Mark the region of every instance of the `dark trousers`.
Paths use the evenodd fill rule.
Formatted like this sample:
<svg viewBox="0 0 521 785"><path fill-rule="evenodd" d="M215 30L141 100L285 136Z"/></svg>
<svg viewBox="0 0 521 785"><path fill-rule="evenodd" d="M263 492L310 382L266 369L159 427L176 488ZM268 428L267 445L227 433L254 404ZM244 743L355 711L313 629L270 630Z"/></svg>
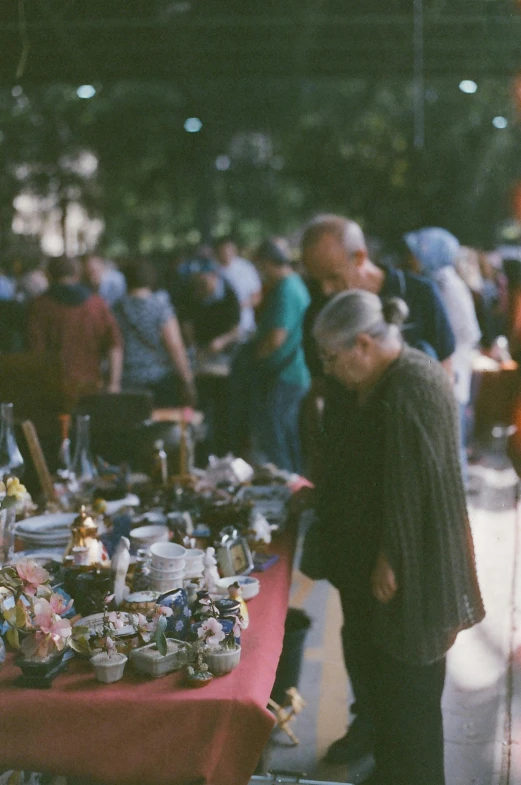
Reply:
<svg viewBox="0 0 521 785"><path fill-rule="evenodd" d="M427 666L412 666L399 661L380 649L372 642L370 632L370 600L357 602L341 595L344 618L342 636L345 662L355 698L352 710L375 738L375 757L381 785L445 785L444 770L444 747L441 702L445 676L445 659Z"/></svg>
<svg viewBox="0 0 521 785"><path fill-rule="evenodd" d="M276 377L268 378L261 382L254 394L252 410L252 426L253 448L259 460L266 460L275 464L278 468L297 473L302 473L299 426L299 414L301 401L307 390L299 385L288 383Z"/></svg>

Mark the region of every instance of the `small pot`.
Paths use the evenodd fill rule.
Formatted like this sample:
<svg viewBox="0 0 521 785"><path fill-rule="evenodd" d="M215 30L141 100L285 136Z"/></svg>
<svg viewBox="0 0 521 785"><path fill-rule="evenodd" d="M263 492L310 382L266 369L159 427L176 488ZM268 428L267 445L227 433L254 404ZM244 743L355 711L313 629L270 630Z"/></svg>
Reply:
<svg viewBox="0 0 521 785"><path fill-rule="evenodd" d="M185 564L185 557L186 549L178 544L169 542L160 542L150 545L150 551L152 558L152 566L158 570L169 571L184 568Z"/></svg>
<svg viewBox="0 0 521 785"><path fill-rule="evenodd" d="M100 652L89 659L94 669L96 679L101 682L106 683L112 683L120 680L123 675L126 663L128 659L125 655L116 652L110 655L105 652Z"/></svg>
<svg viewBox="0 0 521 785"><path fill-rule="evenodd" d="M239 665L241 651L241 647L237 646L233 649L218 646L210 649L205 652L205 659L208 665L210 672L217 676L224 675L230 672Z"/></svg>
<svg viewBox="0 0 521 785"><path fill-rule="evenodd" d="M49 688L57 675L67 669L67 660L73 656L74 652L66 648L59 652L54 652L44 657L40 657L26 658L22 655L16 658L15 663L22 671L22 675L17 680L18 686L36 688Z"/></svg>

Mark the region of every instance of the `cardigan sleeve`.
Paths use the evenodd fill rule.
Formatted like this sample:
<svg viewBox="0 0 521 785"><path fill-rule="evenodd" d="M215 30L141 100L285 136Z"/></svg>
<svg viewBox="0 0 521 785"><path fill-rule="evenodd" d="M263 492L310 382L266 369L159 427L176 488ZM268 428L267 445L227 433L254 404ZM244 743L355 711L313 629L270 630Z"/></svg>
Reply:
<svg viewBox="0 0 521 785"><path fill-rule="evenodd" d="M445 379L435 377L429 383L399 387L386 399L385 441L384 511L381 546L396 573L399 590L389 605L378 605L375 617L375 634L379 643L397 658L415 664L426 664L441 658L452 644L459 630L469 627L484 616L475 570L474 555L459 461L456 403Z"/></svg>

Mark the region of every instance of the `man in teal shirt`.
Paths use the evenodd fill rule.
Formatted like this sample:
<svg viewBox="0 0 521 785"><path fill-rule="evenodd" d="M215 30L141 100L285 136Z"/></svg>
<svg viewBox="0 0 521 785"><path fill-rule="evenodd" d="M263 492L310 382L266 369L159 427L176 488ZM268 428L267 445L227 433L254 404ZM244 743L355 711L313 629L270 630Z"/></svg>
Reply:
<svg viewBox="0 0 521 785"><path fill-rule="evenodd" d="M256 255L257 264L266 285L266 292L253 345L254 361L254 386L252 420L252 441L256 457L272 462L280 468L295 472L301 472L301 459L299 439L299 414L300 404L310 385L310 376L305 361L302 345L302 331L304 315L310 302L308 290L299 275L294 272L289 258L274 239L268 239L261 244Z"/></svg>

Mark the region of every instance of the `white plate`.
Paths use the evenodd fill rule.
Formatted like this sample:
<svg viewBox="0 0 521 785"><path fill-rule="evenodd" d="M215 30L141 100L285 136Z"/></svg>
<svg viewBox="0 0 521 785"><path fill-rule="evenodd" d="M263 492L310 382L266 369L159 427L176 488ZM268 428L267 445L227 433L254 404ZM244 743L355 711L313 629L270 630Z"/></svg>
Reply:
<svg viewBox="0 0 521 785"><path fill-rule="evenodd" d="M70 528L72 523L77 516L77 513L55 513L51 514L37 516L20 521L15 528L15 532L21 536L27 535L32 536L48 536L63 537L70 534Z"/></svg>
<svg viewBox="0 0 521 785"><path fill-rule="evenodd" d="M122 499L107 501L106 504L105 513L107 516L111 516L115 514L125 507L138 507L140 503L139 497L134 494L130 493Z"/></svg>
<svg viewBox="0 0 521 785"><path fill-rule="evenodd" d="M10 561L12 565L24 559L29 559L41 565L53 561L60 563L63 561L63 549L48 550L42 549L40 550L26 550L15 553Z"/></svg>
<svg viewBox="0 0 521 785"><path fill-rule="evenodd" d="M102 612L83 617L81 617L75 622L73 626L83 626L87 627L91 635L101 634L103 630L103 612ZM125 626L115 632L114 637L120 637L135 631L133 625L126 623ZM125 622L129 622L129 615L125 612L120 612L122 620Z"/></svg>
<svg viewBox="0 0 521 785"><path fill-rule="evenodd" d="M220 594L226 596L228 595L228 587L237 581L241 587L243 599L247 601L257 595L260 590L260 583L258 579L251 576L237 575L239 576L231 576L220 579L217 583L217 587Z"/></svg>

